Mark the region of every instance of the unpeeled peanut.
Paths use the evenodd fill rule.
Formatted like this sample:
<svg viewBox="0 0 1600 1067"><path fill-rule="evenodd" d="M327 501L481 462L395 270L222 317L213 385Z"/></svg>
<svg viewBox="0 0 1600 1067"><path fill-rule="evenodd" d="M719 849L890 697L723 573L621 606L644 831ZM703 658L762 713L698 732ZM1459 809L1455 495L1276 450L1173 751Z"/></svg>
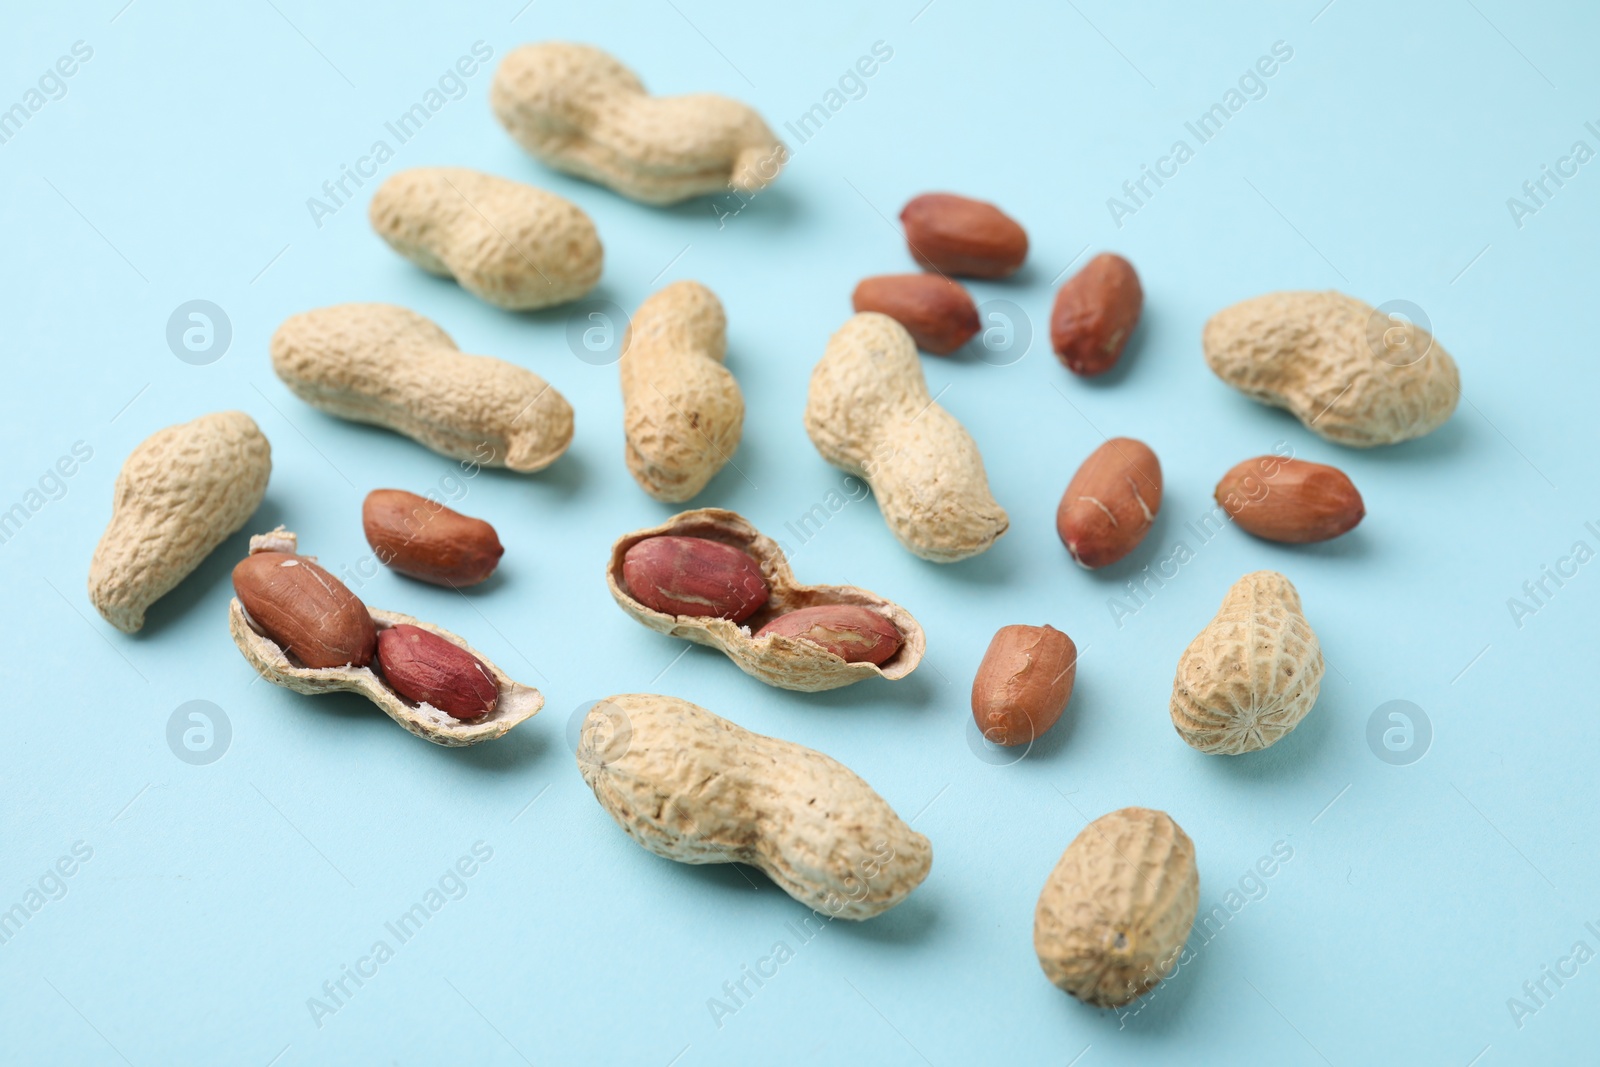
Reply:
<svg viewBox="0 0 1600 1067"><path fill-rule="evenodd" d="M627 465L635 480L651 497L664 502L683 502L696 495L729 460L740 444L744 412L742 393L732 374L723 364L726 352L726 318L720 301L708 288L694 281L676 281L641 303L628 328L619 367L623 399Z"/></svg>
<svg viewBox="0 0 1600 1067"><path fill-rule="evenodd" d="M115 482L112 516L96 548L88 572L89 599L104 618L120 630L132 634L143 627L146 610L196 569L216 547L245 523L261 503L270 476L271 448L254 421L241 411L211 414L156 432L135 448L124 463Z"/></svg>
<svg viewBox="0 0 1600 1067"><path fill-rule="evenodd" d="M1218 612L1180 657L1172 691L1169 713L1177 733L1191 746L1205 753L1234 755L1266 748L1282 739L1301 722L1317 700L1325 665L1317 638L1304 615L1297 590L1285 576L1272 570L1247 574L1230 588Z"/></svg>
<svg viewBox="0 0 1600 1067"><path fill-rule="evenodd" d="M498 685L480 660L455 644L414 625L400 624L383 629L377 636L376 659L383 676L400 695L416 703L427 703L458 719L476 718L494 711L498 701Z"/></svg>
<svg viewBox="0 0 1600 1067"><path fill-rule="evenodd" d="M974 719L983 737L996 745L1013 746L1029 744L1054 726L1067 707L1075 682L1077 651L1071 638L1050 626L1009 625L1001 628L992 639L973 681L971 700Z"/></svg>
<svg viewBox="0 0 1600 1067"><path fill-rule="evenodd" d="M854 290L852 304L855 312L879 312L887 315L906 327L919 349L938 355L947 355L955 352L978 332L980 324L977 308L970 293L954 280L936 274L923 273L876 276L863 279Z"/></svg>
<svg viewBox="0 0 1600 1067"><path fill-rule="evenodd" d="M790 742L753 733L684 700L650 694L627 694L596 702L584 719L577 756L580 772L601 806L633 840L656 855L688 864L742 862L759 868L800 904L838 918L864 921L899 904L926 878L933 858L928 839L911 828L865 781L831 757Z"/></svg>
<svg viewBox="0 0 1600 1067"><path fill-rule="evenodd" d="M624 556L622 570L628 592L643 605L668 615L726 619L740 623L766 604L770 591L759 562L746 552L725 543L703 537L659 536L642 540L630 547Z"/></svg>
<svg viewBox="0 0 1600 1067"><path fill-rule="evenodd" d="M774 635L810 642L849 662L869 662L880 666L898 651L902 643L901 633L890 620L866 607L847 604L830 604L798 609L778 616L761 628L754 636L758 639Z"/></svg>
<svg viewBox="0 0 1600 1067"><path fill-rule="evenodd" d="M1111 438L1090 454L1075 474L1062 497L1057 514L1057 531L1076 563L1091 569L1107 566L1123 558L1141 542L1155 520L1161 504L1163 485L1159 460L1146 444L1131 438Z"/></svg>
<svg viewBox="0 0 1600 1067"><path fill-rule="evenodd" d="M461 514L436 501L403 490L381 489L370 492L363 503L363 527L366 538L380 562L409 577L448 587L470 586L486 580L497 566L504 550L493 527L487 522Z"/></svg>
<svg viewBox="0 0 1600 1067"><path fill-rule="evenodd" d="M988 279L1007 278L1022 266L1029 248L1027 234L1019 224L993 204L949 193L931 193L918 196L907 203L900 216L910 253L919 264L939 273Z"/></svg>
<svg viewBox="0 0 1600 1067"><path fill-rule="evenodd" d="M1144 294L1137 274L1128 260L1112 253L1101 253L1064 283L1057 294L1051 317L1051 338L1054 351L1065 366L1075 374L1092 377L1110 370L1119 360L1141 314Z"/></svg>
<svg viewBox="0 0 1600 1067"><path fill-rule="evenodd" d="M1109 813L1091 822L1069 845L1047 879L1036 905L1033 944L1042 969L1053 984L1092 1006L1116 1008L1128 1004L1153 988L1177 963L1198 909L1199 879L1193 842L1166 812L1130 807Z"/></svg>
<svg viewBox="0 0 1600 1067"><path fill-rule="evenodd" d="M546 381L530 371L495 358L463 354L446 332L425 317L403 308L382 304L345 304L292 315L275 331L270 345L274 371L299 398L335 416L394 430L449 458L521 472L542 470L567 450L573 435L572 406Z"/></svg>
<svg viewBox="0 0 1600 1067"><path fill-rule="evenodd" d="M1008 516L992 496L978 447L964 427L930 396L913 340L903 326L885 314L863 313L853 316L832 337L811 378L805 417L807 433L825 461L868 480L891 532L911 553L936 562L954 562L985 551L1009 528Z"/></svg>
<svg viewBox="0 0 1600 1067"><path fill-rule="evenodd" d="M628 197L648 204L669 204L700 195L734 190L751 194L774 180L786 159L786 149L756 112L740 102L712 94L652 98L636 75L609 54L586 45L550 41L516 48L507 55L495 73L489 98L498 121L525 150L550 167L602 184Z"/></svg>
<svg viewBox="0 0 1600 1067"><path fill-rule="evenodd" d="M368 206L372 228L399 254L430 273L454 278L465 289L495 306L512 310L538 309L575 300L591 291L602 273L603 251L593 223L580 208L558 196L521 183L463 168L419 167L397 172L379 187Z"/></svg>
<svg viewBox="0 0 1600 1067"><path fill-rule="evenodd" d="M364 605L341 581L307 557L274 551L253 552L234 567L232 578L235 592L248 615L261 631L308 668L363 667L372 661L377 641L376 628Z"/></svg>
<svg viewBox="0 0 1600 1067"><path fill-rule="evenodd" d="M1242 529L1260 538L1286 543L1306 543L1329 540L1353 529L1365 515L1361 495L1348 477L1335 467L1271 455L1243 461L1224 474L1215 490L1215 499Z"/></svg>

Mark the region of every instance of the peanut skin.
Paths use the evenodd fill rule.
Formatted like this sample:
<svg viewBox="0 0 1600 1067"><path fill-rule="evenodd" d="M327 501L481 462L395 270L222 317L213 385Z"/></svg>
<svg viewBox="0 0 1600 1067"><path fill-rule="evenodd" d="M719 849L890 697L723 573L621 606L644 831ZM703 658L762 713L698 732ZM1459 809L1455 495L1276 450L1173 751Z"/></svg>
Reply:
<svg viewBox="0 0 1600 1067"><path fill-rule="evenodd" d="M859 605L833 604L803 608L780 615L760 629L755 636L760 638L776 634L811 642L849 662L866 662L881 665L899 651L903 637L893 623L878 613Z"/></svg>
<svg viewBox="0 0 1600 1067"><path fill-rule="evenodd" d="M1074 686L1077 657L1076 645L1067 635L1049 626L1012 625L1001 628L994 636L974 678L971 701L975 722L986 740L1004 746L1027 745L1053 727L1066 709Z"/></svg>
<svg viewBox="0 0 1600 1067"><path fill-rule="evenodd" d="M476 718L494 711L498 700L497 682L478 659L455 644L416 626L401 624L384 629L377 636L376 658L384 677L395 691L414 703L427 703L458 719Z"/></svg>
<svg viewBox="0 0 1600 1067"><path fill-rule="evenodd" d="M248 556L233 568L233 583L238 599L262 632L310 669L368 665L374 656L377 638L375 626L364 605L343 583L307 557L272 551L259 551Z"/></svg>
<svg viewBox="0 0 1600 1067"><path fill-rule="evenodd" d="M987 279L1005 278L1016 272L1025 260L1029 246L1026 232L1019 224L993 204L949 193L931 193L918 196L907 203L900 216L911 255L922 267L944 274Z"/></svg>
<svg viewBox="0 0 1600 1067"><path fill-rule="evenodd" d="M1123 558L1142 541L1158 513L1162 496L1162 472L1156 455L1145 443L1129 438L1110 438L1083 462L1064 493L1057 511L1057 531L1074 560L1089 570L1107 566Z"/></svg>
<svg viewBox="0 0 1600 1067"><path fill-rule="evenodd" d="M703 537L659 536L646 539L629 548L623 560L623 574L628 590L636 600L652 609L668 615L719 618L740 623L760 609L767 601L770 591L759 562L741 549Z"/></svg>
<svg viewBox="0 0 1600 1067"><path fill-rule="evenodd" d="M1062 363L1075 374L1089 376L1105 373L1118 362L1141 314L1143 301L1143 292L1137 273L1126 259L1111 253L1103 253L1093 258L1084 268L1063 284L1057 294L1051 317L1051 345Z"/></svg>
<svg viewBox="0 0 1600 1067"><path fill-rule="evenodd" d="M1307 543L1328 540L1352 530L1365 517L1363 499L1349 478L1336 467L1267 455L1241 462L1225 474L1216 487L1215 498L1242 529L1264 539L1285 543Z"/></svg>
<svg viewBox="0 0 1600 1067"><path fill-rule="evenodd" d="M481 583L495 570L504 550L493 527L483 520L468 517L430 499L403 490L381 489L370 492L363 503L363 525L366 538L381 563L407 576L441 586L464 587Z"/></svg>
<svg viewBox="0 0 1600 1067"><path fill-rule="evenodd" d="M958 350L978 332L980 324L977 308L970 293L956 281L934 274L921 273L877 276L863 279L857 286L851 299L855 312L877 312L888 315L906 328L920 349L938 355L948 355Z"/></svg>

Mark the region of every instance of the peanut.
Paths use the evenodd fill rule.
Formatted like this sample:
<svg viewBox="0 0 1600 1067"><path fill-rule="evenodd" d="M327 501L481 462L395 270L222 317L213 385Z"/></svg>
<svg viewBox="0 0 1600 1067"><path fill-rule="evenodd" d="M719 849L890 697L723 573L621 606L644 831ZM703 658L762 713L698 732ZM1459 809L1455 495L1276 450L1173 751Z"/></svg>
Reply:
<svg viewBox="0 0 1600 1067"><path fill-rule="evenodd" d="M628 592L644 606L668 615L727 619L736 623L746 620L766 603L770 593L759 562L750 554L733 546L704 537L656 536L636 542L624 554L622 571Z"/></svg>
<svg viewBox="0 0 1600 1067"><path fill-rule="evenodd" d="M565 398L538 375L498 359L461 353L449 335L428 319L404 308L381 304L345 304L293 315L277 329L270 344L274 371L304 401L341 418L378 425L404 435L449 458L521 472L541 471L564 452L573 438L573 411Z"/></svg>
<svg viewBox="0 0 1600 1067"><path fill-rule="evenodd" d="M1077 650L1071 638L1050 626L1009 625L1001 628L992 639L975 676L971 694L971 706L977 727L987 741L1004 746L1028 745L1055 725L1068 705L1075 681Z"/></svg>
<svg viewBox="0 0 1600 1067"><path fill-rule="evenodd" d="M967 290L957 282L939 275L922 273L877 276L863 279L854 290L852 302L854 312L878 312L888 315L907 329L919 349L938 355L947 355L955 352L978 332L980 323L976 305Z"/></svg>
<svg viewBox="0 0 1600 1067"><path fill-rule="evenodd" d="M1005 278L1016 272L1025 260L1029 245L1026 232L1018 223L992 204L949 193L926 193L910 200L900 215L910 253L919 264L938 273L987 279Z"/></svg>
<svg viewBox="0 0 1600 1067"><path fill-rule="evenodd" d="M88 578L89 599L104 618L121 631L134 633L143 627L147 609L194 571L219 544L245 524L263 499L271 468L271 447L253 420L242 412L230 411L208 415L158 431L130 452L116 479L111 518L92 556Z"/></svg>
<svg viewBox="0 0 1600 1067"><path fill-rule="evenodd" d="M671 503L684 502L699 493L738 449L745 407L738 384L723 363L726 351L726 320L721 303L708 288L693 281L679 281L653 294L638 308L624 339L619 369L623 399L627 465L636 482L655 499Z"/></svg>
<svg viewBox="0 0 1600 1067"><path fill-rule="evenodd" d="M494 528L487 522L461 514L436 501L402 490L382 489L371 491L364 500L362 516L365 536L380 562L409 577L447 587L471 586L486 580L494 571L504 551Z"/></svg>
<svg viewBox="0 0 1600 1067"><path fill-rule="evenodd" d="M627 694L597 703L587 714L580 737L578 767L601 806L631 838L652 853L679 862L697 864L739 862L759 868L800 904L838 918L864 921L903 901L926 877L933 859L928 839L910 828L866 782L831 757L793 743L753 733L684 700L649 694Z"/></svg>
<svg viewBox="0 0 1600 1067"><path fill-rule="evenodd" d="M372 227L396 252L428 272L456 279L462 287L492 305L511 310L539 309L575 300L590 292L601 277L603 250L593 223L579 207L553 194L514 181L462 168L422 167L397 172L379 187L368 206Z"/></svg>
<svg viewBox="0 0 1600 1067"><path fill-rule="evenodd" d="M1186 742L1203 753L1235 755L1266 748L1292 731L1316 703L1325 664L1317 639L1303 613L1298 593L1286 577L1274 571L1259 571L1244 576L1230 589L1218 613L1191 643L1179 661L1169 709L1175 729Z"/></svg>
<svg viewBox="0 0 1600 1067"><path fill-rule="evenodd" d="M742 670L768 685L805 692L832 689L875 676L897 681L911 673L920 662L926 645L922 628L906 609L869 591L851 586L810 586L798 584L780 547L739 515L720 509L701 509L680 513L659 526L625 535L614 543L607 571L608 586L619 607L649 629L721 650ZM635 596L624 565L637 548L657 540L702 539L737 552L755 563L755 571L744 575L762 578L765 603L742 623L731 619L654 609ZM896 650L880 663L848 659L816 642L784 636L751 636L774 619L818 606L833 609L851 607L868 610L896 631ZM745 601L727 594L728 586L711 585L709 599L722 608ZM887 643L887 630L879 634Z"/></svg>
<svg viewBox="0 0 1600 1067"><path fill-rule="evenodd" d="M1132 438L1109 438L1084 461L1069 484L1059 504L1056 521L1059 536L1076 562L1089 569L1104 567L1122 559L1142 541L1153 523L1161 505L1163 485L1159 460L1148 446Z"/></svg>
<svg viewBox="0 0 1600 1067"><path fill-rule="evenodd" d="M377 662L384 678L397 693L415 703L426 703L458 719L474 718L493 712L499 697L497 683L477 658L449 641L414 625L400 624L385 628L377 637Z"/></svg>
<svg viewBox="0 0 1600 1067"><path fill-rule="evenodd" d="M454 634L404 614L356 606L365 611L376 634L372 648L376 649L387 631L415 629L449 645L455 652L428 641L420 654L414 651L399 662L397 681L395 661L377 654L377 667L390 672L382 675L373 665L309 666L269 635L259 619L237 597L230 603L229 630L235 643L257 674L274 684L307 695L349 690L365 697L406 730L433 743L457 748L497 738L538 712L544 703L539 690L515 682ZM301 560L300 569L315 562L296 555L297 539L293 533L281 529L251 539L252 555L269 554ZM492 708L463 721L439 704L428 702L427 687L433 685L435 696L462 711L488 702L480 680L471 676L480 670L492 680L495 691ZM292 602L287 608L296 618L304 614L304 605ZM329 587L318 587L312 595L324 598ZM486 698L471 706L464 699L468 696ZM441 682L450 696L438 693ZM402 695L402 686L416 695Z"/></svg>
<svg viewBox="0 0 1600 1067"><path fill-rule="evenodd" d="M1364 517L1364 501L1345 473L1331 466L1268 455L1244 461L1227 471L1216 487L1215 498L1241 528L1260 538L1287 543L1305 543L1329 540L1353 529Z"/></svg>
<svg viewBox="0 0 1600 1067"><path fill-rule="evenodd" d="M1051 316L1051 336L1053 349L1064 365L1075 374L1089 376L1101 374L1111 369L1119 360L1141 314L1144 294L1137 274L1127 259L1111 253L1101 253L1064 284L1057 293Z"/></svg>
<svg viewBox="0 0 1600 1067"><path fill-rule="evenodd" d="M1193 842L1167 813L1129 806L1092 821L1066 849L1045 883L1036 907L1033 944L1042 969L1053 984L1090 1005L1103 1008L1123 1007L1152 989L1177 963L1198 909L1199 880Z"/></svg>
<svg viewBox="0 0 1600 1067"><path fill-rule="evenodd" d="M870 609L856 605L836 604L803 608L777 616L755 633L757 639L777 635L794 640L808 641L849 662L867 662L880 666L898 651L902 640L899 630L887 619Z"/></svg>
<svg viewBox="0 0 1600 1067"><path fill-rule="evenodd" d="M825 461L868 480L893 535L918 557L938 562L954 562L986 551L1009 527L1007 514L992 497L980 454L970 434L930 396L912 338L901 325L883 314L864 313L853 316L832 338L812 374L805 418L807 433Z"/></svg>
<svg viewBox="0 0 1600 1067"><path fill-rule="evenodd" d="M1460 394L1459 372L1453 359L1423 328L1393 320L1359 300L1334 291L1270 293L1238 303L1214 315L1204 327L1203 344L1207 365L1225 382L1259 402L1288 410L1310 430L1329 440L1356 448L1392 444L1427 434L1442 425L1454 411Z"/></svg>
<svg viewBox="0 0 1600 1067"><path fill-rule="evenodd" d="M548 166L608 187L623 195L648 204L670 204L700 195L734 189L745 194L758 191L775 179L788 154L759 115L743 103L713 94L652 98L636 75L610 55L590 46L560 42L545 42L513 49L496 70L489 98L497 119L522 148Z"/></svg>
<svg viewBox="0 0 1600 1067"><path fill-rule="evenodd" d="M267 636L310 669L347 666L364 667L372 660L377 640L374 624L360 600L339 580L308 558L276 551L253 552L234 567L232 578L236 595L253 622Z"/></svg>

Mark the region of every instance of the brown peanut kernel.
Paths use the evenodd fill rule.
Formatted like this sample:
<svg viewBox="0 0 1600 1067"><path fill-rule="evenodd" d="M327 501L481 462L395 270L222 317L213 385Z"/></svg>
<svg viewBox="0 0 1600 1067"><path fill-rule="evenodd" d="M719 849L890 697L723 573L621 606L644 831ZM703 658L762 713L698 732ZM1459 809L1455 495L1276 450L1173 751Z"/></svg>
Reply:
<svg viewBox="0 0 1600 1067"><path fill-rule="evenodd" d="M307 557L272 551L252 553L234 567L232 581L239 600L259 629L308 668L363 667L372 661L376 646L376 629L363 603L340 581Z"/></svg>
<svg viewBox="0 0 1600 1067"><path fill-rule="evenodd" d="M809 641L850 662L869 662L880 666L899 650L903 640L899 630L884 616L865 607L847 604L831 604L803 608L783 614L770 621L755 634L756 638L778 635Z"/></svg>
<svg viewBox="0 0 1600 1067"><path fill-rule="evenodd" d="M461 514L434 500L401 490L381 489L370 492L364 501L362 514L365 536L380 562L409 577L448 587L470 586L485 581L495 569L504 551L493 527L487 522Z"/></svg>
<svg viewBox="0 0 1600 1067"><path fill-rule="evenodd" d="M629 547L623 558L623 577L631 595L643 605L665 614L720 618L742 622L766 604L770 591L759 562L746 551L706 538L669 535L647 538Z"/></svg>
<svg viewBox="0 0 1600 1067"><path fill-rule="evenodd" d="M1091 569L1107 566L1123 558L1140 543L1152 525L1161 504L1163 483L1159 460L1149 446L1130 438L1111 438L1094 451L1080 467L1064 493L1057 511L1057 531L1076 563Z"/></svg>
<svg viewBox="0 0 1600 1067"><path fill-rule="evenodd" d="M498 701L498 688L494 679L478 659L451 642L417 626L402 624L389 627L378 634L376 654L378 664L386 681L400 695L415 703L427 703L458 719L476 718L494 711Z"/></svg>
<svg viewBox="0 0 1600 1067"><path fill-rule="evenodd" d="M1066 708L1074 686L1077 655L1075 644L1067 635L1049 626L1010 625L1001 628L994 636L974 678L971 701L975 721L985 740L1004 746L1027 745L1054 726Z"/></svg>

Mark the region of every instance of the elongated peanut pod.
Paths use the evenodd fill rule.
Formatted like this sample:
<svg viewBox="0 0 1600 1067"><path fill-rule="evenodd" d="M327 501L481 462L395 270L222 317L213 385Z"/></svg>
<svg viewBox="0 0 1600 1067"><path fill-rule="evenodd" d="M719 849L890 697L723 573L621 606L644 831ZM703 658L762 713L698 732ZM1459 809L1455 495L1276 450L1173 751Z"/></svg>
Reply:
<svg viewBox="0 0 1600 1067"><path fill-rule="evenodd" d="M639 844L656 855L690 864L741 862L760 868L796 901L833 917L860 920L878 915L904 900L927 876L933 855L927 838L913 830L865 781L834 759L794 743L750 732L685 700L650 694L627 694L597 702L586 715L579 741L578 768L604 810Z"/></svg>
<svg viewBox="0 0 1600 1067"><path fill-rule="evenodd" d="M636 75L612 56L591 46L561 42L545 42L516 48L500 63L491 86L491 106L501 124L525 150L550 167L602 184L630 198L649 204L670 204L699 195L737 190L748 194L767 186L777 175L787 157L786 150L757 112L738 101L712 94L652 98Z"/></svg>
<svg viewBox="0 0 1600 1067"><path fill-rule="evenodd" d="M253 420L242 412L228 410L158 431L135 448L124 463L115 483L112 517L93 555L88 578L89 597L100 614L121 631L132 633L143 627L146 609L199 566L210 553L249 519L263 499L271 468L270 446Z"/></svg>
<svg viewBox="0 0 1600 1067"><path fill-rule="evenodd" d="M463 168L421 167L398 172L380 186L368 206L373 229L398 253L428 272L455 278L463 288L491 304L514 311L543 308L575 300L587 294L600 279L604 254L594 224L578 206L556 195L525 184Z"/></svg>
<svg viewBox="0 0 1600 1067"><path fill-rule="evenodd" d="M461 353L449 335L430 320L404 308L382 304L344 304L293 315L280 326L270 342L274 371L299 398L333 415L390 429L450 458L527 473L545 468L565 451L573 437L573 412L565 398L537 374L499 359Z"/></svg>
<svg viewBox="0 0 1600 1067"><path fill-rule="evenodd" d="M726 347L726 318L720 301L708 288L694 281L679 281L646 298L634 316L625 339L620 364L627 465L638 484L656 500L673 503L690 500L729 461L740 443L745 406L738 384L723 363Z"/></svg>
<svg viewBox="0 0 1600 1067"><path fill-rule="evenodd" d="M1009 526L1008 516L992 496L978 447L963 426L930 397L913 340L899 323L879 313L860 313L833 335L811 378L805 423L809 436L825 461L867 479L893 535L916 556L937 562L954 562L986 551Z"/></svg>

